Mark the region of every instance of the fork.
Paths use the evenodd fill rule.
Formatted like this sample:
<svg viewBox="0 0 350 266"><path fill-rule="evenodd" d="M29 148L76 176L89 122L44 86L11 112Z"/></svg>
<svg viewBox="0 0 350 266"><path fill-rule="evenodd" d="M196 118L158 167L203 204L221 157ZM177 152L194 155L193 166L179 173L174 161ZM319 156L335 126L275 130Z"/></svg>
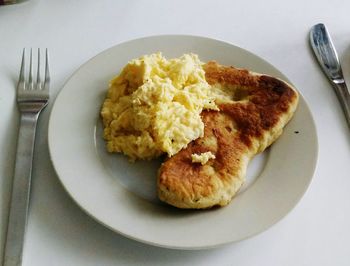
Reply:
<svg viewBox="0 0 350 266"><path fill-rule="evenodd" d="M40 112L44 109L48 102L49 98L49 85L50 81L48 51L46 48L45 65L45 77L43 83L40 76L40 49L38 49L38 53L37 76L35 82L33 78L33 71L32 48L30 51L29 76L27 80L25 76L26 54L26 50L23 48L21 67L17 89L17 105L20 112L20 125L18 135L17 148L11 198L10 208L4 257L4 266L21 265L23 249L27 220L30 193L31 175L32 169L36 127Z"/></svg>

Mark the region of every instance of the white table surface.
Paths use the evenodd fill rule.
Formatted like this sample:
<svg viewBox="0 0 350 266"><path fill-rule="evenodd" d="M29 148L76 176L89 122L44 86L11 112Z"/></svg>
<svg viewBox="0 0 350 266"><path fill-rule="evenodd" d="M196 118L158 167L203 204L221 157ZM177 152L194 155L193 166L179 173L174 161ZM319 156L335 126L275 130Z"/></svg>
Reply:
<svg viewBox="0 0 350 266"><path fill-rule="evenodd" d="M15 102L15 85L18 74L22 47L48 47L51 53L52 101L41 116L37 135L29 218L23 264L27 266L56 265L261 265L350 265L350 133L335 95L314 59L308 44L309 27L319 22L325 23L331 32L341 60L345 75L350 82L350 2L343 0L281 1L277 0L249 1L178 1L54 0L31 0L22 4L0 7L0 196L0 246L3 250L18 125L18 113ZM139 37L160 34L193 34L221 39L235 44L251 51L264 58L281 70L296 86L304 96L310 107L317 125L319 142L319 153L318 164L311 185L297 206L283 219L273 227L257 236L241 242L214 249L199 251L170 250L146 245L130 240L108 230L90 218L77 206L63 189L50 163L47 142L47 130L49 114L55 97L74 70L91 57L105 49L122 42Z"/></svg>

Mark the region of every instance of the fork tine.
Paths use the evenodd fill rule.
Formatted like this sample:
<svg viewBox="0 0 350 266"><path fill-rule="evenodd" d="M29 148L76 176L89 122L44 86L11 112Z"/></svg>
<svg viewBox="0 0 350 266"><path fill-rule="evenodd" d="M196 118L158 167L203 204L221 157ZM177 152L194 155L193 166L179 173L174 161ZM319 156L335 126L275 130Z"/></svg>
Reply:
<svg viewBox="0 0 350 266"><path fill-rule="evenodd" d="M30 66L29 71L29 88L31 91L34 87L33 76L33 69L32 54L32 49L31 47L30 54L30 64L29 68Z"/></svg>
<svg viewBox="0 0 350 266"><path fill-rule="evenodd" d="M46 47L46 58L45 62L46 60L45 67L45 77L44 86L44 90L48 90L49 88L50 81L49 64L49 59L48 50Z"/></svg>
<svg viewBox="0 0 350 266"><path fill-rule="evenodd" d="M24 89L25 83L25 48L23 48L22 56L22 60L21 65L20 74L19 78L18 85L17 84L18 89Z"/></svg>
<svg viewBox="0 0 350 266"><path fill-rule="evenodd" d="M37 78L36 85L37 89L41 89L41 85L40 70L40 48L38 48L38 55L37 70Z"/></svg>

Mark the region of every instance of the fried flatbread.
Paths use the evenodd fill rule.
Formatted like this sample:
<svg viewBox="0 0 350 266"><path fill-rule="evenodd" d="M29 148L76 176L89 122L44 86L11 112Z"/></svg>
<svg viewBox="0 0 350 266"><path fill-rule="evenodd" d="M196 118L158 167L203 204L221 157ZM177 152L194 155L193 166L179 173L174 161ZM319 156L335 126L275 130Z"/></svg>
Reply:
<svg viewBox="0 0 350 266"><path fill-rule="evenodd" d="M244 182L247 167L250 160L253 156L263 151L281 135L283 128L291 118L296 109L298 102L298 93L292 86L281 80L270 76L254 73L244 69L240 69L220 65L215 62L210 62L205 65L206 77L208 83L214 87L220 86L231 95L229 100L217 100L219 111L208 110L201 113L205 128L203 137L191 142L187 147L165 161L159 170L157 185L159 199L178 208L200 209L227 205L232 199ZM191 154L200 154L209 151L215 155L215 159L210 159L206 164L192 163Z"/></svg>

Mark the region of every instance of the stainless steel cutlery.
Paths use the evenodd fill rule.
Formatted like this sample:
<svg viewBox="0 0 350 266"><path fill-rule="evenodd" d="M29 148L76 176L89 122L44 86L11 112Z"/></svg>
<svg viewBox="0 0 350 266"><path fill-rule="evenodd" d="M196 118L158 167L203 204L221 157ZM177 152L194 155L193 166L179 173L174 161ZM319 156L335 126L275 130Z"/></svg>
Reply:
<svg viewBox="0 0 350 266"><path fill-rule="evenodd" d="M340 62L339 61L338 56L330 36L329 32L324 24L318 24L313 26L310 32L310 40L311 46L320 65L323 71L326 75L332 85L340 103L342 108L348 125L350 130L350 95L343 74Z"/></svg>

